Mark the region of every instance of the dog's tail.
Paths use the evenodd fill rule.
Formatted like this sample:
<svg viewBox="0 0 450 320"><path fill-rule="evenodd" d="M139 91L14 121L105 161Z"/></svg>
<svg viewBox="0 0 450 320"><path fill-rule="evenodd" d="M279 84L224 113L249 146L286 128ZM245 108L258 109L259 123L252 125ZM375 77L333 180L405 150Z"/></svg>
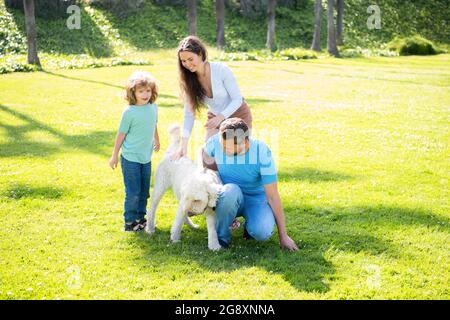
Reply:
<svg viewBox="0 0 450 320"><path fill-rule="evenodd" d="M180 145L181 141L181 129L179 124L173 124L169 126L168 131L170 139L170 144L167 150L166 149L166 154L170 154L170 155L177 150Z"/></svg>
<svg viewBox="0 0 450 320"><path fill-rule="evenodd" d="M169 126L168 131L170 138L170 143L174 145L178 145L181 139L181 129L179 124L173 124Z"/></svg>

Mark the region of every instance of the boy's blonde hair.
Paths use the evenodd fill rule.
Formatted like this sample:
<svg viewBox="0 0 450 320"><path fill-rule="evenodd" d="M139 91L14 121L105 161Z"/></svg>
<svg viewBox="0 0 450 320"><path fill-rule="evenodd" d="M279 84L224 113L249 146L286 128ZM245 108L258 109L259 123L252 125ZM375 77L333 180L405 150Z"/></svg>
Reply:
<svg viewBox="0 0 450 320"><path fill-rule="evenodd" d="M151 91L152 91L151 96L149 102L154 103L158 97L158 93L159 89L155 79L149 72L141 71L135 71L128 80L126 88L126 95L125 99L127 100L130 105L135 105L137 101L135 94L136 89L139 87L150 87Z"/></svg>

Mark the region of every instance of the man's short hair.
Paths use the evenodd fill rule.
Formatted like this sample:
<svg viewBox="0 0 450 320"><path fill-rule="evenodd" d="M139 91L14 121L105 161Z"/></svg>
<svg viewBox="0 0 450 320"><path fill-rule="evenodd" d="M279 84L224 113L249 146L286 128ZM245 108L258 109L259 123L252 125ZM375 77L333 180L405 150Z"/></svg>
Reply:
<svg viewBox="0 0 450 320"><path fill-rule="evenodd" d="M237 118L229 118L222 122L219 128L219 133L223 140L228 140L232 138L234 139L234 144L240 144L246 139L248 139L249 135L249 130L247 125L243 119Z"/></svg>

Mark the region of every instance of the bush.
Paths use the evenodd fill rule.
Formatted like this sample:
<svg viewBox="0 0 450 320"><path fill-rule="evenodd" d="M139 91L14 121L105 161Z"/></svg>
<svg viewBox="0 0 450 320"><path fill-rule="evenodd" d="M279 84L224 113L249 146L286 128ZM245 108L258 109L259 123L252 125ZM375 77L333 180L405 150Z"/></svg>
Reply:
<svg viewBox="0 0 450 320"><path fill-rule="evenodd" d="M401 56L410 55L434 55L442 52L439 50L434 43L418 35L404 38L395 37L388 45L388 49L398 52Z"/></svg>
<svg viewBox="0 0 450 320"><path fill-rule="evenodd" d="M341 58L353 58L376 57L392 57L400 55L397 52L386 49L381 48L379 49L374 49L357 47L353 48L345 47L339 50Z"/></svg>
<svg viewBox="0 0 450 320"><path fill-rule="evenodd" d="M279 51L280 56L285 57L289 60L311 59L313 59L317 58L317 54L314 51L297 48L290 48L292 49L287 49Z"/></svg>
<svg viewBox="0 0 450 320"><path fill-rule="evenodd" d="M27 48L26 40L25 36L21 32L21 31L17 26L13 15L9 12L5 10L2 10L1 3L0 4L0 56L9 53L17 53L26 52Z"/></svg>
<svg viewBox="0 0 450 320"><path fill-rule="evenodd" d="M39 70L39 67L35 65L31 65L27 63L27 61L26 56L11 56L13 57L4 58L0 59L0 74L2 74L14 72L28 72L35 71Z"/></svg>
<svg viewBox="0 0 450 320"><path fill-rule="evenodd" d="M266 49L262 50L256 50L249 52L241 52L231 53L222 52L217 56L213 57L214 60L229 61L242 61L255 60L260 61L283 60L291 60L312 59L316 59L317 55L314 51L298 48L290 48L279 51L272 52Z"/></svg>
<svg viewBox="0 0 450 320"><path fill-rule="evenodd" d="M39 56L44 70L61 69L76 69L93 68L118 66L135 65L150 65L151 61L144 59L128 59L123 57L101 58L94 58L86 54L68 55L55 53L49 54L44 53ZM31 72L41 70L37 66L28 64L26 54L20 55L0 56L0 74L15 72Z"/></svg>

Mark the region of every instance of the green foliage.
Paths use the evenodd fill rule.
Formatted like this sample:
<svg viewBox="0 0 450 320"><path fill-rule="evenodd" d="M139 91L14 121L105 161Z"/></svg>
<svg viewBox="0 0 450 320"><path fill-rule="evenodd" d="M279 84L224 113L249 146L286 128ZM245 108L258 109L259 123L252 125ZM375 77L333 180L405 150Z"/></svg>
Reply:
<svg viewBox="0 0 450 320"><path fill-rule="evenodd" d="M298 48L288 48L290 49L285 49L280 51L279 54L282 58L283 57L287 58L287 60L291 60L312 59L316 59L318 54L311 50L306 50Z"/></svg>
<svg viewBox="0 0 450 320"><path fill-rule="evenodd" d="M382 57L392 57L400 55L396 52L392 51L388 49L382 49L384 48L377 49L363 48L359 47L353 48L347 48L345 47L339 50L341 58L350 58L371 57L379 56Z"/></svg>
<svg viewBox="0 0 450 320"><path fill-rule="evenodd" d="M418 34L437 42L449 42L450 38L450 28L448 24L450 13L450 7L447 0L417 0L413 1L407 0L344 0L344 40L347 45L375 48L397 36L403 37ZM374 3L380 7L381 29L376 29L370 30L367 26L367 20L371 13L367 13L367 8Z"/></svg>
<svg viewBox="0 0 450 320"><path fill-rule="evenodd" d="M35 16L40 18L47 19L55 19L67 17L67 8L72 5L80 5L84 0L34 0L35 12ZM23 0L3 0L7 7L20 10L23 13Z"/></svg>
<svg viewBox="0 0 450 320"><path fill-rule="evenodd" d="M127 60L130 54L161 48L175 48L180 40L187 35L186 8L183 4L169 5L170 1L155 1L147 0L136 14L122 19L109 11L86 5L81 6L81 30L69 30L66 25L66 18L50 19L36 18L38 36L37 43L40 57L45 54L54 55L57 62L53 64L65 66L65 56L81 55L80 62L74 62L75 67L96 65L95 59L104 59L118 57ZM367 8L372 2L368 0L346 0L344 12L344 41L346 46L342 53L342 57L391 56L396 54L385 49L383 45L396 36L407 36L418 33L434 41L447 42L450 38L447 18L450 14L446 1L407 1L381 0L377 2L381 10L381 30L369 30L367 26ZM264 53L267 31L267 21L264 15L250 19L242 16L235 1L227 5L225 21L225 52L234 52L223 59L239 60L302 59L302 52L291 55L293 48L309 48L311 44L314 24L314 0L286 1L286 6L278 6L276 12L276 29L275 42L278 53ZM0 55L26 54L25 20L20 10L7 8L0 0ZM215 6L213 0L198 2L198 34L209 46L214 47L216 42L215 25ZM321 47L326 48L326 8L323 9ZM3 71L29 68L20 64L13 68L11 63L2 67ZM91 62L86 59L86 55L92 57ZM286 56L280 54L284 50Z"/></svg>
<svg viewBox="0 0 450 320"><path fill-rule="evenodd" d="M99 7L104 9L112 13L116 16L120 18L125 18L134 14L141 10L144 3L144 0L85 0L85 2L93 6Z"/></svg>
<svg viewBox="0 0 450 320"><path fill-rule="evenodd" d="M392 40L388 45L388 49L398 52L401 55L432 55L437 54L442 52L434 43L418 35L413 36L404 38L397 37Z"/></svg>
<svg viewBox="0 0 450 320"><path fill-rule="evenodd" d="M0 74L2 74L14 72L27 72L36 71L40 69L35 65L31 65L27 63L27 59L26 56L9 56L11 57L3 58L0 57Z"/></svg>
<svg viewBox="0 0 450 320"><path fill-rule="evenodd" d="M26 39L23 32L19 29L15 22L14 16L9 12L5 9L4 4L0 1L0 56L7 53L14 53L25 52L27 48L26 45Z"/></svg>

